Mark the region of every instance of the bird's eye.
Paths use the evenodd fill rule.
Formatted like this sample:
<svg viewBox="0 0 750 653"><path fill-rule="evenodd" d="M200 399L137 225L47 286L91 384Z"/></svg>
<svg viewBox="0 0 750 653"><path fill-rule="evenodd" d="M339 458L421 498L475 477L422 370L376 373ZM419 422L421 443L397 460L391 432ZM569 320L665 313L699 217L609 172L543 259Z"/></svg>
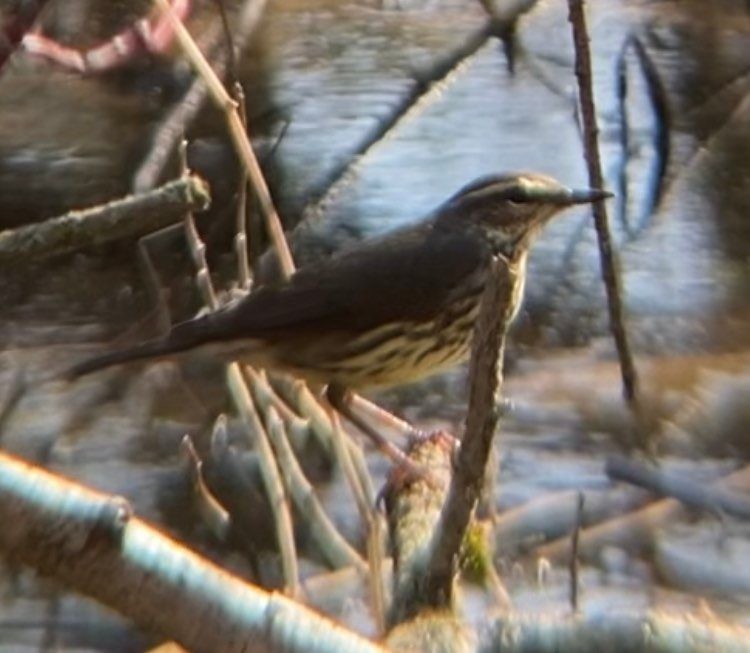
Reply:
<svg viewBox="0 0 750 653"><path fill-rule="evenodd" d="M507 193L506 198L508 202L512 205L518 205L524 203L525 199L525 195L518 189L514 189Z"/></svg>

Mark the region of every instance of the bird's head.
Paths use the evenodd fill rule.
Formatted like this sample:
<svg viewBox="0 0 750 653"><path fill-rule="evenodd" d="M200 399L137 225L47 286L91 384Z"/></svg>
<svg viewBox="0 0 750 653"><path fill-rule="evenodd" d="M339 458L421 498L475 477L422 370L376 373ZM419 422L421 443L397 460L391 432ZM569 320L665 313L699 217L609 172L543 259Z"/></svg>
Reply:
<svg viewBox="0 0 750 653"><path fill-rule="evenodd" d="M589 203L613 196L609 192L592 189L575 190L567 187L547 175L523 172L510 174L486 176L478 179L461 189L438 210L437 222L462 228L468 223L480 229L493 243L501 254L509 256L528 247L535 236L549 219L565 208L578 204Z"/></svg>

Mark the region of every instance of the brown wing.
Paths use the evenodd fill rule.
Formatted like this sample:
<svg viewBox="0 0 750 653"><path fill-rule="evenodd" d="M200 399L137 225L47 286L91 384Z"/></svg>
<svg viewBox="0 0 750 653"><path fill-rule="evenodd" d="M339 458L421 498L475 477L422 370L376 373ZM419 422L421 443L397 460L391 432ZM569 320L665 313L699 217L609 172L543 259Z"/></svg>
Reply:
<svg viewBox="0 0 750 653"><path fill-rule="evenodd" d="M237 303L210 314L178 324L165 337L85 360L66 371L66 377L75 377L123 362L172 354L212 342L254 338L271 339L314 333L357 332L401 320L418 322L435 317L450 296L460 291L462 284L486 264L490 252L481 238L428 223L366 242L326 261L301 269L288 282L258 289Z"/></svg>
<svg viewBox="0 0 750 653"><path fill-rule="evenodd" d="M326 261L299 270L287 283L258 289L236 305L205 317L205 333L207 340L258 337L267 337L272 333L284 334L302 327L309 331L357 331L399 320L420 321L434 316L437 310L458 287L480 267L485 265L489 255L488 249L478 237L451 230L438 229L427 224L366 242Z"/></svg>

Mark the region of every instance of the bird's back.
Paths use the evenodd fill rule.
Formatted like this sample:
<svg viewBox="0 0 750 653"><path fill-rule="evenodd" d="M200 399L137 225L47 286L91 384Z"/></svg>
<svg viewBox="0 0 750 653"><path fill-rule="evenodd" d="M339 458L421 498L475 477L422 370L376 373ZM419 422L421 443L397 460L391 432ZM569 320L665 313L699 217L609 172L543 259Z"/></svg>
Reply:
<svg viewBox="0 0 750 653"><path fill-rule="evenodd" d="M307 333L318 331L361 331L396 321L419 322L431 319L466 284L478 284L477 276L489 261L490 251L481 239L461 231L436 230L431 223L427 223L363 243L327 260L299 270L286 282L260 288L234 306L210 316L211 331L229 339L255 337L282 338L303 329Z"/></svg>
<svg viewBox="0 0 750 653"><path fill-rule="evenodd" d="M471 329L463 329L460 338L450 328L473 319L471 310L477 303L490 253L487 243L473 234L436 227L429 222L358 245L326 261L301 269L285 282L257 289L238 303L207 316L175 326L169 338L203 344L221 343L219 352L270 368L280 368L321 384L335 380L346 386L387 385L424 376L437 367L445 367L464 359Z"/></svg>

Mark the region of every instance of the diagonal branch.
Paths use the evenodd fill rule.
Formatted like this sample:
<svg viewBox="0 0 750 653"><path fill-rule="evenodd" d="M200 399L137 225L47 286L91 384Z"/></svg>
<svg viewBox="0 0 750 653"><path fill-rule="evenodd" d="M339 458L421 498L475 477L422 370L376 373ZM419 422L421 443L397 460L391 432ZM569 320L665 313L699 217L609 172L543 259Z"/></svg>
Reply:
<svg viewBox="0 0 750 653"><path fill-rule="evenodd" d="M246 584L132 516L129 504L124 499L98 493L0 452L0 553L5 557L30 566L103 603L134 620L142 628L163 633L191 651L219 653L257 651L354 651L378 652L383 649L286 598Z"/></svg>

